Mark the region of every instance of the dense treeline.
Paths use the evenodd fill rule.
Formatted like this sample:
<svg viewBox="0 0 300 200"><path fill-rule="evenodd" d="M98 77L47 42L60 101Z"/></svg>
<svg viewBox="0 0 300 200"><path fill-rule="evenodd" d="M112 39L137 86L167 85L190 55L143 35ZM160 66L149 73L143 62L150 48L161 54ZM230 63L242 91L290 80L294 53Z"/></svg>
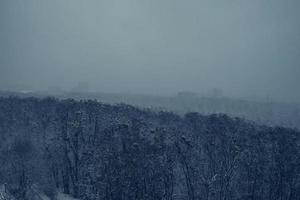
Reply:
<svg viewBox="0 0 300 200"><path fill-rule="evenodd" d="M36 98L24 98L11 97L0 99L0 183L6 183L12 194L19 199L28 199L28 192L33 186L37 186L49 196L54 196L55 191L60 190L83 200L142 200L171 200L175 199L194 200L227 200L231 199L272 200L291 200L300 198L300 135L298 131L279 127L273 128L262 126L237 118L231 118L222 114L205 116L195 113L189 113L182 117L166 112L155 113L147 110L141 110L128 105L119 105L113 106L92 101L58 100L51 98L40 99Z"/></svg>
<svg viewBox="0 0 300 200"><path fill-rule="evenodd" d="M7 97L12 96L29 97L33 96L38 97L54 96L60 99L65 99L70 98L79 100L82 99L94 99L111 104L115 104L124 103L143 108L150 108L155 111L161 111L161 110L174 112L182 116L188 112L197 112L208 115L218 113L223 113L232 117L236 117L245 118L254 121L258 124L272 126L272 127L277 126L300 129L300 103L291 103L275 102L270 100L254 99L242 99L218 96L201 96L194 93L186 92L182 92L175 96L158 96L131 94L96 93L72 92L31 92L27 93L13 92L8 92L0 91L0 96Z"/></svg>

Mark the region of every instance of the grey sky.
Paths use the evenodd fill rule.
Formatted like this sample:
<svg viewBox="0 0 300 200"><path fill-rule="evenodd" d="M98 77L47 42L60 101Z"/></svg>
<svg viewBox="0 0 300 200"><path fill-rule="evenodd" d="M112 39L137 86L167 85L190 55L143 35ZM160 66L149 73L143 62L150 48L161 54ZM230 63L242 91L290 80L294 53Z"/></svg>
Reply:
<svg viewBox="0 0 300 200"><path fill-rule="evenodd" d="M198 92L213 88L222 88L227 95L272 97L279 100L292 101L300 101L300 0L130 0L0 0L0 89L37 89L42 90L55 86L69 89L81 81L89 81L91 90L107 92L126 92L168 95L184 90Z"/></svg>

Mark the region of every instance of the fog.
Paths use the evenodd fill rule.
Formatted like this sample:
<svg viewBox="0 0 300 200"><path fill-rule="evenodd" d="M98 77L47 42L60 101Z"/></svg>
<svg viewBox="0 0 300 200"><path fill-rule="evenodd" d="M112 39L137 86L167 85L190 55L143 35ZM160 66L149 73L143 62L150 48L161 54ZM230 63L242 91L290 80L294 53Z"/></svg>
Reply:
<svg viewBox="0 0 300 200"><path fill-rule="evenodd" d="M0 0L0 90L45 90L56 87L69 91L80 82L87 82L91 92L136 93L160 95L171 95L181 91L189 91L201 93L214 88L221 88L227 96L240 97L266 97L281 101L300 101L300 17L300 0L294 0L173 0L32 0Z"/></svg>

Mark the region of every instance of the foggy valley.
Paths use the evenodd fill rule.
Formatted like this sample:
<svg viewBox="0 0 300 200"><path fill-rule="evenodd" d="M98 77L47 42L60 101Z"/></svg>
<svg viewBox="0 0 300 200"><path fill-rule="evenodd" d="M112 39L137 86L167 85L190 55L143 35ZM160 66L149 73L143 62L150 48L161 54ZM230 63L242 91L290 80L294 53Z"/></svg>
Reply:
<svg viewBox="0 0 300 200"><path fill-rule="evenodd" d="M0 200L300 200L300 1L296 0L222 0L189 0L185 1L175 0L53 0L49 1L27 0L0 0Z"/></svg>

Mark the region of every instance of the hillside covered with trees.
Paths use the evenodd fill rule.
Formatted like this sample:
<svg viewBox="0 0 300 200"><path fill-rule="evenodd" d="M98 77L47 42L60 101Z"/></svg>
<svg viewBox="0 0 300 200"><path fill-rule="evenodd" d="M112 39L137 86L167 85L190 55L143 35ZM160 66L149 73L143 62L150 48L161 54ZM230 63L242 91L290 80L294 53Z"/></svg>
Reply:
<svg viewBox="0 0 300 200"><path fill-rule="evenodd" d="M188 113L182 116L167 112L155 112L123 104L115 105L103 104L93 100L78 101L70 99L66 100L60 100L52 98L29 98L7 97L0 99L0 184L6 184L9 191L16 199L30 200L30 192L34 186L53 199L57 190L82 200L231 200L240 200L244 199L259 200L291 200L300 199L300 134L298 130L278 127L268 127L238 118L233 118L222 114L202 115L198 113Z"/></svg>
<svg viewBox="0 0 300 200"><path fill-rule="evenodd" d="M239 117L254 121L258 124L271 126L273 127L278 126L290 128L296 128L300 131L300 104L296 103L278 102L270 100L254 99L241 99L237 98L212 95L199 95L195 93L187 92L182 92L172 96L159 96L122 93L108 93L76 92L17 92L1 91L0 89L0 96L5 97L16 96L23 97L29 97L33 96L41 98L51 96L60 99L66 99L71 98L76 100L87 99L94 99L104 103L113 104L118 104L123 103L132 105L136 107L150 109L154 111L160 111L162 110L175 113L182 116L188 112L198 112L206 115L218 113L223 113L231 117Z"/></svg>

